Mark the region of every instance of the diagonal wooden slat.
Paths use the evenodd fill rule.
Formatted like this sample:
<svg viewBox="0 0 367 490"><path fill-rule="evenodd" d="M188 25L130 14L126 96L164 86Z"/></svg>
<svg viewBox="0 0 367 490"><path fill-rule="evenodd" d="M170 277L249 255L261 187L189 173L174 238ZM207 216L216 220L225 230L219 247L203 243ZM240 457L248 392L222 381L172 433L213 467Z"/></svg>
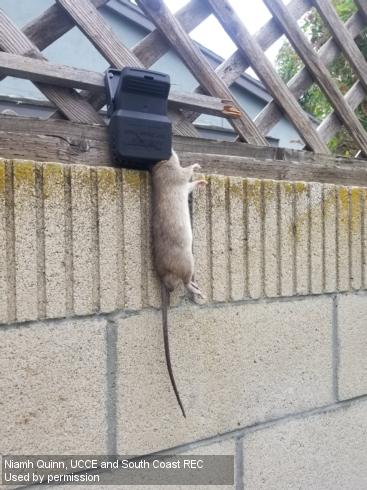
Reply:
<svg viewBox="0 0 367 490"><path fill-rule="evenodd" d="M249 68L249 64L240 51L236 50L228 59L224 61L217 67L215 71L225 84L229 86L233 83ZM274 19L271 19L264 24L255 35L255 39L264 51L266 50L284 34L282 30ZM292 0L288 5L289 11L296 20L307 12L312 7L311 0ZM201 115L197 113L188 113L184 111L187 119L193 121ZM261 134L266 134L268 132L262 130L256 121L256 125L260 131ZM203 93L203 89L199 86L194 91L198 93Z"/></svg>
<svg viewBox="0 0 367 490"><path fill-rule="evenodd" d="M317 83L325 93L333 106L336 113L351 134L353 138L365 153L367 150L367 135L363 127L351 108L346 103L341 93L334 82L330 74L318 55L313 49L306 37L289 13L281 0L264 0L265 4L282 27L289 40L305 64Z"/></svg>
<svg viewBox="0 0 367 490"><path fill-rule="evenodd" d="M272 100L258 115L255 119L255 122L263 134L267 134L282 117L282 113L274 102ZM303 68L289 81L288 86L293 95L298 99L312 84L314 80L306 68ZM323 63L328 66L335 60L340 53L340 49L332 37L322 46L319 52L319 55ZM353 14L347 21L345 25L350 33L354 38L361 33L365 26L365 24L360 14ZM340 120L337 118L332 118L336 121ZM355 109L356 106L351 108Z"/></svg>
<svg viewBox="0 0 367 490"><path fill-rule="evenodd" d="M320 125L318 130L322 138L326 141L330 140L341 128L342 126L334 111L332 111L324 120ZM345 95L345 99L349 106L354 110L365 100L366 92L361 82L358 79ZM358 18L358 24L359 30L355 33L353 32L354 37L362 31L365 26L363 22L362 16L365 15L365 21L367 21L367 5L361 0L356 0L356 4L359 6L360 12L352 16ZM349 21L345 24L348 25Z"/></svg>
<svg viewBox="0 0 367 490"><path fill-rule="evenodd" d="M332 138L343 126L334 110L326 116L326 117L318 127L318 132L321 138L325 141L330 141ZM345 95L344 98L347 104L353 109L355 109L362 103L366 96L365 90L360 81L356 81L354 84Z"/></svg>
<svg viewBox="0 0 367 490"><path fill-rule="evenodd" d="M359 79L348 92L344 98L347 103L354 111L366 96L367 88L367 62L355 42L352 36L339 17L329 0L313 0L316 7L340 48L353 68ZM319 133L327 142L341 126L333 110L333 112L327 116L319 128Z"/></svg>
<svg viewBox="0 0 367 490"><path fill-rule="evenodd" d="M227 0L208 0L217 19L250 64L274 98L282 108L291 122L299 132L301 136L309 147L314 151L318 153L329 153L328 148L319 137L309 118L298 103L279 76L257 42L250 34L233 9Z"/></svg>
<svg viewBox="0 0 367 490"><path fill-rule="evenodd" d="M165 37L160 33L158 29L155 29L141 40L132 48L132 52L138 57L140 61L145 67L149 67L165 54L170 48L170 46ZM201 0L192 0L182 7L175 15L178 21L186 32L190 32L203 22L211 13L209 8L206 2Z"/></svg>
<svg viewBox="0 0 367 490"><path fill-rule="evenodd" d="M52 102L56 105L65 116L69 119L76 122L91 123L104 123L101 117L88 102L81 97L77 92L69 88L57 87L48 84L40 83L36 83L37 88ZM3 10L0 9L0 48L4 51L11 53L34 57L40 59L45 59L38 49L8 17Z"/></svg>
<svg viewBox="0 0 367 490"><path fill-rule="evenodd" d="M144 67L139 60L119 39L89 0L78 0L78 2L71 0L57 0L58 4L68 13L77 25L107 61L114 67L121 69L125 66L138 67ZM175 129L181 134L198 136L198 132L191 123L184 120L181 114L176 114ZM177 120L181 122L180 127L176 122Z"/></svg>
<svg viewBox="0 0 367 490"><path fill-rule="evenodd" d="M241 52L237 50L226 60L217 67L216 72L226 85L230 85L238 79L249 66L248 61L244 59ZM254 36L255 40L259 44L263 51L265 51L275 43L283 34L282 30L274 19L272 18L264 24ZM292 0L287 6L288 9L293 18L298 19L304 15L309 10L312 5L310 0Z"/></svg>
<svg viewBox="0 0 367 490"><path fill-rule="evenodd" d="M365 0L355 0L355 2L362 14L365 16L365 17L367 21L367 4Z"/></svg>
<svg viewBox="0 0 367 490"><path fill-rule="evenodd" d="M22 30L26 37L38 47L42 51L74 27L75 24L65 11L56 4L54 4L46 10L39 16L24 26ZM93 5L97 8L99 8L106 4L110 0L90 0Z"/></svg>
<svg viewBox="0 0 367 490"><path fill-rule="evenodd" d="M340 48L358 76L363 86L367 91L367 63L362 53L336 12L331 3L330 0L313 0L316 7Z"/></svg>
<svg viewBox="0 0 367 490"><path fill-rule="evenodd" d="M112 66L120 68L125 66L138 67L142 66L137 57L125 46L122 43L112 29L98 12L96 8L91 4L89 0L79 0L76 2L73 0L56 0L59 5L63 7L86 36L95 47Z"/></svg>
<svg viewBox="0 0 367 490"><path fill-rule="evenodd" d="M176 50L195 77L210 95L231 100L236 105L230 92L226 85L221 81L200 51L193 43L187 34L177 20L164 4L162 0L138 0L138 4L146 14L150 17L157 27L165 36L173 48ZM248 115L241 111L241 118L231 121L231 123L238 133L245 141L266 146L268 144L266 140L259 132Z"/></svg>

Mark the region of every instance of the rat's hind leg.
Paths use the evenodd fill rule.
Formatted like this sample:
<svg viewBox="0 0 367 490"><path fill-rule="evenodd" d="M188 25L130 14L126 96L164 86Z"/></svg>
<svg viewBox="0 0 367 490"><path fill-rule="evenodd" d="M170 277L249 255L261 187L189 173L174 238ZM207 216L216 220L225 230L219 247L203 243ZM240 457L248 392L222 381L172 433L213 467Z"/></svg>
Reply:
<svg viewBox="0 0 367 490"><path fill-rule="evenodd" d="M205 299L205 297L198 286L192 281L191 281L187 283L186 282L185 286L187 290L195 295L199 296L200 298Z"/></svg>

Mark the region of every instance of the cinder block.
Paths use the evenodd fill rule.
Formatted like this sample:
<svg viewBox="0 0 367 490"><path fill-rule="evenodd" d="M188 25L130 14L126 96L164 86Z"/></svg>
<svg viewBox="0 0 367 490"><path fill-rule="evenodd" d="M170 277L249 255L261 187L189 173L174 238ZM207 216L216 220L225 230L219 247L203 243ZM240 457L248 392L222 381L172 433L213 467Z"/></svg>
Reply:
<svg viewBox="0 0 367 490"><path fill-rule="evenodd" d="M106 368L105 321L100 319L48 321L27 326L0 329L0 454L104 454L106 450Z"/></svg>
<svg viewBox="0 0 367 490"><path fill-rule="evenodd" d="M276 181L268 180L264 180L263 184L264 188L264 291L266 296L273 297L278 295L279 272L278 267L278 243L279 239L278 220L278 184Z"/></svg>
<svg viewBox="0 0 367 490"><path fill-rule="evenodd" d="M263 224L263 211L262 184L261 180L255 179L247 179L247 190L246 194L247 204L247 250L248 272L248 284L249 296L256 299L263 295L264 264L263 261L263 238L262 234Z"/></svg>
<svg viewBox="0 0 367 490"><path fill-rule="evenodd" d="M279 182L279 184L280 230L280 292L282 296L290 296L294 294L295 274L295 258L294 229L293 202L294 196L292 183L286 182Z"/></svg>
<svg viewBox="0 0 367 490"><path fill-rule="evenodd" d="M213 301L220 302L228 300L229 296L229 291L228 248L228 238L229 230L227 224L226 194L227 178L219 176L211 176L210 180L211 206L210 210L211 220L211 266L213 293Z"/></svg>
<svg viewBox="0 0 367 490"><path fill-rule="evenodd" d="M339 395L341 399L346 399L365 394L367 394L367 327L366 323L367 313L367 297L365 294L361 295L348 295L338 297L338 328L339 350L339 367L338 371L339 383Z"/></svg>
<svg viewBox="0 0 367 490"><path fill-rule="evenodd" d="M351 265L351 269L350 273L351 277L351 289L358 290L361 288L362 284L362 189L357 187L352 187L350 190L350 249L351 257L350 261Z"/></svg>
<svg viewBox="0 0 367 490"><path fill-rule="evenodd" d="M325 292L332 292L337 290L337 263L336 240L337 209L336 206L336 187L332 184L324 184L323 195L323 206L324 228L324 284Z"/></svg>
<svg viewBox="0 0 367 490"><path fill-rule="evenodd" d="M247 435L244 440L244 483L246 490L283 490L288 489L311 490L363 490L367 488L367 467L366 463L367 443L367 402L365 400L347 407L336 410L278 423L272 427L261 429Z"/></svg>
<svg viewBox="0 0 367 490"><path fill-rule="evenodd" d="M316 183L311 183L309 187L310 199L310 292L314 294L320 294L323 290L323 262L324 258L323 253L323 189L322 184Z"/></svg>
<svg viewBox="0 0 367 490"><path fill-rule="evenodd" d="M363 289L367 289L367 188L362 188L362 227L363 230L362 235L362 285Z"/></svg>
<svg viewBox="0 0 367 490"><path fill-rule="evenodd" d="M146 290L146 302L148 306L159 307L161 303L160 286L159 280L154 267L153 244L151 228L152 226L152 197L151 178L150 174L146 174L145 179L144 201L145 205L146 229L145 229L146 255L145 259L146 261L146 282L145 286Z"/></svg>
<svg viewBox="0 0 367 490"><path fill-rule="evenodd" d="M349 264L350 266L349 257L350 253L349 244L349 220L350 216L349 191L348 187L340 186L337 190L337 246L338 254L337 252L338 290L341 291L347 291L350 287L350 271Z"/></svg>
<svg viewBox="0 0 367 490"><path fill-rule="evenodd" d="M296 270L296 292L299 294L308 294L310 283L309 271L310 272L309 252L310 214L309 191L310 184L302 182L298 182L294 184L295 200L295 219L294 224L295 246L296 262L295 260Z"/></svg>
<svg viewBox="0 0 367 490"><path fill-rule="evenodd" d="M5 187L6 169L4 160L0 160L0 323L8 321L8 289L7 266L7 255L6 232L6 206Z"/></svg>
<svg viewBox="0 0 367 490"><path fill-rule="evenodd" d="M187 420L182 417L170 384L165 363L160 312L145 312L118 320L118 358L117 393L118 453L134 454L145 453L225 432L263 420L332 402L331 315L331 300L314 298L301 301L216 307L201 307L193 306L171 309L169 317L172 363L177 383L187 414Z"/></svg>
<svg viewBox="0 0 367 490"><path fill-rule="evenodd" d="M125 273L124 278L124 291L125 307L129 309L138 309L142 307L142 227L141 204L141 172L123 169L122 174L123 204L123 223L124 251L123 260Z"/></svg>
<svg viewBox="0 0 367 490"><path fill-rule="evenodd" d="M36 167L34 162L24 161L16 161L13 165L14 214L14 221L15 231L14 238L15 256L16 316L18 321L32 320L38 318L38 294L37 271L37 227L39 224L36 219L36 200L35 183Z"/></svg>
<svg viewBox="0 0 367 490"><path fill-rule="evenodd" d="M242 178L236 177L229 177L229 256L230 278L230 296L231 300L240 300L247 296L246 285L246 259L245 254L246 250L245 243L246 233L245 210L245 205L244 182Z"/></svg>
<svg viewBox="0 0 367 490"><path fill-rule="evenodd" d="M67 281L65 253L66 232L65 221L65 216L66 208L64 186L64 166L52 163L43 165L43 198L44 220L45 267L45 275L46 317L62 317L67 313L66 306L66 292L68 288Z"/></svg>
<svg viewBox="0 0 367 490"><path fill-rule="evenodd" d="M80 315L92 313L100 306L96 304L95 292L96 284L94 280L96 277L98 256L94 238L98 236L97 225L97 219L94 219L93 192L94 192L91 168L80 165L71 166L71 205L72 227L72 250L73 280L73 309L75 313Z"/></svg>
<svg viewBox="0 0 367 490"><path fill-rule="evenodd" d="M121 258L119 254L119 249L122 245L121 239L122 231L122 214L119 205L118 172L114 169L101 167L96 169L98 194L98 225L99 247L99 268L100 290L100 306L102 311L112 311L118 307L120 299L118 296L120 290L119 279L119 265Z"/></svg>
<svg viewBox="0 0 367 490"><path fill-rule="evenodd" d="M210 213L209 190L209 184L199 192L193 193L192 202L192 215L193 237L193 250L195 262L195 279L201 290L210 302L212 298L211 263L210 254L211 252L210 221L209 213ZM203 179L205 175L198 175L198 179Z"/></svg>

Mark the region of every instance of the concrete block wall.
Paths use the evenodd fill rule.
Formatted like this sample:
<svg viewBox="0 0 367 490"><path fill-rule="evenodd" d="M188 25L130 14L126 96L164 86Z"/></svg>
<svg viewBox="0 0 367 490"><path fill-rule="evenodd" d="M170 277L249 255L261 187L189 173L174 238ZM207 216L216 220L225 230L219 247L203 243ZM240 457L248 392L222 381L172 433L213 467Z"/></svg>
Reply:
<svg viewBox="0 0 367 490"><path fill-rule="evenodd" d="M174 371L188 419L181 417L166 371L159 307L159 290L152 263L150 236L150 188L148 174L131 171L0 159L0 454L145 454L161 452L235 455L236 489L367 489L367 335L366 250L367 190L339 185L206 176L210 185L193 195L192 206L196 279L208 298L200 304L190 303L181 290L175 294L170 314L171 348Z"/></svg>

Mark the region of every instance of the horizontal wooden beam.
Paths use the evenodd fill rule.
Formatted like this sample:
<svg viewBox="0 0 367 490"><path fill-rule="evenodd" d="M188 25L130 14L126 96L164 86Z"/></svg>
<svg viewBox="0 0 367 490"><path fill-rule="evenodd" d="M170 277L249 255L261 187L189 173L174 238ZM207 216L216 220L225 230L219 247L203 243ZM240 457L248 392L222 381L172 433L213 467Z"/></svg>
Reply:
<svg viewBox="0 0 367 490"><path fill-rule="evenodd" d="M178 151L183 165L188 165L194 162L201 163L204 173L214 173L252 177L272 178L282 180L299 180L341 183L352 185L367 185L367 161L355 159L336 158L330 155L319 155L309 152L269 147L262 147L245 144L175 136L173 142L174 148ZM32 159L38 161L53 161L69 164L82 164L96 166L113 166L109 145L108 130L105 126L78 124L67 121L55 120L42 120L18 117L2 116L0 120L0 157L7 158Z"/></svg>
<svg viewBox="0 0 367 490"><path fill-rule="evenodd" d="M72 88L79 88L93 90L102 90L104 85L103 76L99 73L87 70L80 69L64 65L49 62L45 60L32 58L21 55L13 54L4 52L0 52L0 74L10 76L26 79L36 82L48 83L60 86Z"/></svg>
<svg viewBox="0 0 367 490"><path fill-rule="evenodd" d="M104 75L96 72L53 63L46 61L8 53L0 52L0 74L8 75L33 81L47 83L64 87L84 89L95 91L105 91ZM178 109L184 108L190 110L194 110L221 117L232 118L238 118L241 114L231 101L221 99L205 95L172 91L169 96L169 103L171 108Z"/></svg>

